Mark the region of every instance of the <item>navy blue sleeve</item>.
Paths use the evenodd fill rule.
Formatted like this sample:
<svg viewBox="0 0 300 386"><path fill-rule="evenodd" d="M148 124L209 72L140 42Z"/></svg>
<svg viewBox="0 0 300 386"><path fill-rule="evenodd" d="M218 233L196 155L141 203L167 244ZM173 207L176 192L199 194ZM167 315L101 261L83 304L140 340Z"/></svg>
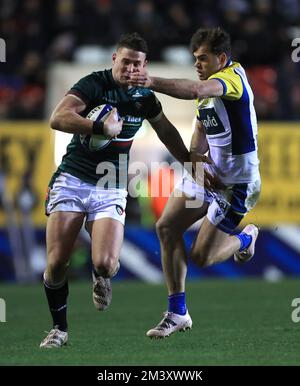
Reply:
<svg viewBox="0 0 300 386"><path fill-rule="evenodd" d="M99 99L100 99L102 94L102 89L100 81L99 83L99 78L97 77L92 73L80 79L77 83L73 85L69 91L68 90L67 94L72 94L77 96L84 101L86 105L88 105L92 104L94 100Z"/></svg>

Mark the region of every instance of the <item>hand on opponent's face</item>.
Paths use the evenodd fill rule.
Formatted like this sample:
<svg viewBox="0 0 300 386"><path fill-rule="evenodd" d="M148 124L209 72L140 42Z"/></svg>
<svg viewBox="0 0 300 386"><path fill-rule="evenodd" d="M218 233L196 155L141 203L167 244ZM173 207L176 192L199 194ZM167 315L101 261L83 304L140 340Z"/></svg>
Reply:
<svg viewBox="0 0 300 386"><path fill-rule="evenodd" d="M143 68L137 72L134 72L130 74L128 81L128 85L136 87L140 87L151 88L151 79L146 69L147 68Z"/></svg>

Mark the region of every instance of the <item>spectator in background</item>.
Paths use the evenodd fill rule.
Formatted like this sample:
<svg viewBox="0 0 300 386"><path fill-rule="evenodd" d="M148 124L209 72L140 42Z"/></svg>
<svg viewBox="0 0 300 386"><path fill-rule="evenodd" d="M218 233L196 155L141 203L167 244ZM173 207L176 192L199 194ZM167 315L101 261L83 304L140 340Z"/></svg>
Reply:
<svg viewBox="0 0 300 386"><path fill-rule="evenodd" d="M205 27L221 25L231 34L234 57L247 64L248 68L267 65L277 73L275 87L280 90L275 107L265 99L257 106L259 119L293 119L299 116L298 105L299 83L289 81L295 74L294 64L290 61L290 50L292 38L298 36L300 15L299 0L279 0L275 2L268 0L221 0L214 2L202 0L200 6L198 0L191 0L187 3L182 0L173 1L169 0L88 0L84 2L77 0L25 0L3 0L0 5L0 37L5 38L7 50L7 64L1 63L1 73L6 77L5 81L0 80L0 87L8 87L16 97L15 102L20 105L24 87L39 86L45 94L46 87L45 76L48 65L56 61L72 61L74 52L78 47L91 44L107 47L113 46L122 33L136 30L144 36L149 43L151 60L156 61L162 60L164 47L181 45L199 24ZM27 54L36 53L39 58L39 73L43 73L41 81L24 79L23 64L28 61ZM14 110L13 102L1 101L3 117L6 111ZM31 119L37 117L35 111L32 115L27 111L22 118ZM255 85L259 81L252 77Z"/></svg>

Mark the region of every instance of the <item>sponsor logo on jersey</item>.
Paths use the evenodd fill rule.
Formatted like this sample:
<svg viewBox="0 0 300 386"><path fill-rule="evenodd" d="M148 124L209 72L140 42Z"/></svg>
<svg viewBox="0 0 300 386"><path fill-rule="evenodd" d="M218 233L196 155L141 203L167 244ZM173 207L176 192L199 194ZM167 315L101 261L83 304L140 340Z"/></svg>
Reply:
<svg viewBox="0 0 300 386"><path fill-rule="evenodd" d="M217 127L218 125L217 121L216 121L215 117L210 117L208 114L205 120L204 118L202 121L206 128L213 127Z"/></svg>
<svg viewBox="0 0 300 386"><path fill-rule="evenodd" d="M206 130L208 136L209 135L213 135L223 133L225 132L225 129L223 125L214 108L207 108L203 109L199 109L199 118Z"/></svg>
<svg viewBox="0 0 300 386"><path fill-rule="evenodd" d="M125 122L134 123L138 123L142 122L142 118L140 117L136 117L129 115L125 115L127 116L123 116L122 118Z"/></svg>

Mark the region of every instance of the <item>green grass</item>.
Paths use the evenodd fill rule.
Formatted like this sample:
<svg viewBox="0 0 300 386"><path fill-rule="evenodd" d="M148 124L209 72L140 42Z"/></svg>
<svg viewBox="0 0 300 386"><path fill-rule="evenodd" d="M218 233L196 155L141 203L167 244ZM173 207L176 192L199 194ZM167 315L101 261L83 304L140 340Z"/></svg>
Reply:
<svg viewBox="0 0 300 386"><path fill-rule="evenodd" d="M190 313L193 319L193 329L185 333L177 333L165 340L150 340L144 333L161 319L161 313L166 309L166 295L164 286L156 286L135 282L113 282L114 297L110 309L102 313L95 310L91 300L91 283L70 283L69 310L69 344L61 349L41 350L38 345L51 325L42 286L22 286L0 285L0 297L6 300L6 323L0 323L0 365L7 365L246 365L298 365L300 361L299 323L293 323L291 319L292 299L300 296L298 280L286 280L274 283L257 280L237 281L213 280L204 280L187 283L187 299Z"/></svg>

